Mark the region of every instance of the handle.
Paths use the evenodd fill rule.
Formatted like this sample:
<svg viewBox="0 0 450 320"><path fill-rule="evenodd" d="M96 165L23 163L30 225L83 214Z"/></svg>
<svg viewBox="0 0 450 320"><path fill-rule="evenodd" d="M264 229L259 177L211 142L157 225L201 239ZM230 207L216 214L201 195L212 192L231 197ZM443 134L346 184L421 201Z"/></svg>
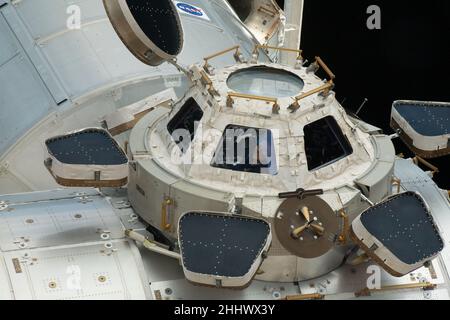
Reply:
<svg viewBox="0 0 450 320"><path fill-rule="evenodd" d="M296 198L300 199L301 200L307 197L312 196L321 195L325 192L321 189L315 189L307 190L300 188L295 191L282 193L279 193L278 197L281 199Z"/></svg>

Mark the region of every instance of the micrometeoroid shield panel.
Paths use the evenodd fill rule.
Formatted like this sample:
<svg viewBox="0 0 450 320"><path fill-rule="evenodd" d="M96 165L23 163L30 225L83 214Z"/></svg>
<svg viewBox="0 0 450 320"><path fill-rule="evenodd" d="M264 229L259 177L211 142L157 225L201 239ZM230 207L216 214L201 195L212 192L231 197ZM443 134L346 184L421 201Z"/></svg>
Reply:
<svg viewBox="0 0 450 320"><path fill-rule="evenodd" d="M48 158L44 163L58 184L70 187L119 187L125 185L128 179L128 160L126 155L117 143L106 130L98 128L89 128L83 130L51 138L46 141L46 145L48 153Z"/></svg>
<svg viewBox="0 0 450 320"><path fill-rule="evenodd" d="M402 276L422 266L426 262L434 258L443 248L443 241L424 200L417 194L413 192L407 192L402 194L395 196L384 202L370 208L361 214L352 225L352 229L355 240L366 252L370 256L392 274L396 276Z"/></svg>
<svg viewBox="0 0 450 320"><path fill-rule="evenodd" d="M432 158L444 156L450 153L450 103L411 101L397 101L393 104L391 118L391 127L398 132L400 137L407 146L416 154L424 158Z"/></svg>
<svg viewBox="0 0 450 320"><path fill-rule="evenodd" d="M179 238L185 275L189 281L200 284L227 287L244 287L251 281L262 261L262 255L269 247L271 240L271 231L270 226L266 221L242 216L235 216L223 214L191 212L182 216L179 222Z"/></svg>
<svg viewBox="0 0 450 320"><path fill-rule="evenodd" d="M91 129L47 140L46 145L50 153L58 160L62 163L80 165L118 165L125 164L128 162L127 158L123 152L118 146L116 142L105 132L100 130Z"/></svg>
<svg viewBox="0 0 450 320"><path fill-rule="evenodd" d="M153 66L157 66L166 61L174 59L181 51L183 47L183 31L179 15L172 1L168 0L102 0L110 21L119 37L129 50L134 55L144 63Z"/></svg>
<svg viewBox="0 0 450 320"><path fill-rule="evenodd" d="M429 103L399 102L394 107L397 112L419 133L426 136L437 136L446 134L450 134L450 104L441 104L443 105Z"/></svg>

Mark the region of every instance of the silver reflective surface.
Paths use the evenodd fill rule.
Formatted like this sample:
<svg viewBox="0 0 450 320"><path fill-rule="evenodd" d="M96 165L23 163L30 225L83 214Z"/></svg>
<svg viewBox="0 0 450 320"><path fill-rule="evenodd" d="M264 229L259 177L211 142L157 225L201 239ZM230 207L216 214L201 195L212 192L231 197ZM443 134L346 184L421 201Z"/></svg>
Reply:
<svg viewBox="0 0 450 320"><path fill-rule="evenodd" d="M303 80L297 76L289 72L280 69L276 69L263 66L258 66L242 70L231 74L227 81L227 84L229 88L239 93L255 95L278 98L295 96L298 95L304 86Z"/></svg>

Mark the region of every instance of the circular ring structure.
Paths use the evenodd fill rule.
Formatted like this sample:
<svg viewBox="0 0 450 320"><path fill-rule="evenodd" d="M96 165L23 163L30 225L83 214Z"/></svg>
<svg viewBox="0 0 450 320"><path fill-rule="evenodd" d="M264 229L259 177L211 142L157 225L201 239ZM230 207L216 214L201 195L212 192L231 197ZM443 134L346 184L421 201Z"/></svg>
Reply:
<svg viewBox="0 0 450 320"><path fill-rule="evenodd" d="M181 52L183 45L183 34L182 27L179 15L172 1L168 0L103 0L104 5L109 18L116 32L131 53L144 63L153 66L157 66L166 61L174 59Z"/></svg>

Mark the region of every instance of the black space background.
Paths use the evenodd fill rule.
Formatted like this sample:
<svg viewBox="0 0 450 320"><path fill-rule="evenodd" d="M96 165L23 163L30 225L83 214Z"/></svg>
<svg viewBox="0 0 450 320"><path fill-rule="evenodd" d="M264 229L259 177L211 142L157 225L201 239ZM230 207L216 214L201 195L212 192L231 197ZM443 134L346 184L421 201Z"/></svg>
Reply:
<svg viewBox="0 0 450 320"><path fill-rule="evenodd" d="M344 1L316 0L305 0L302 40L302 47L305 57L311 62L317 54L321 56L337 76L335 90L339 101L345 101L342 106L351 111L356 111L366 97L369 101L359 116L364 120L383 129L385 133L393 133L389 126L391 105L394 100L406 99L450 102L450 0L433 0L414 2L405 0L385 1L350 0ZM429 160L441 169L441 173L434 177L442 189L450 189L450 157ZM368 7L374 4L381 7L382 30L369 30L366 25L369 16L366 12ZM395 140L397 153L403 152L407 156L413 156L400 140Z"/></svg>

